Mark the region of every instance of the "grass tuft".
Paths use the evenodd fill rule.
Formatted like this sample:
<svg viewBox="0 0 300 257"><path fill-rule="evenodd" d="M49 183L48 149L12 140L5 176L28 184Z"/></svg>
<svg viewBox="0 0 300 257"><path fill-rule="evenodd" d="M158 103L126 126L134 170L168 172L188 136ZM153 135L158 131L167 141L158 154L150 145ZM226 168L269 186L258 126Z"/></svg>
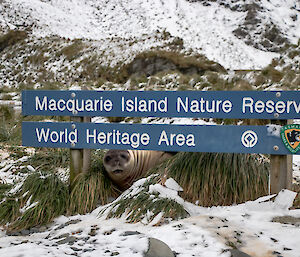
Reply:
<svg viewBox="0 0 300 257"><path fill-rule="evenodd" d="M182 187L184 191L181 196L186 200L192 202L197 203L202 206L225 205L229 205L255 199L268 193L268 176L269 164L261 160L259 155L236 154L220 153L179 153L168 161L156 168L152 169L149 173L162 173L166 172L168 176L174 178Z"/></svg>
<svg viewBox="0 0 300 257"><path fill-rule="evenodd" d="M2 182L1 178L0 180L0 202L4 197L5 199L6 193L9 189L11 189L12 185L7 184Z"/></svg>
<svg viewBox="0 0 300 257"><path fill-rule="evenodd" d="M7 228L12 231L16 230L27 229L31 227L48 223L58 216L63 214L66 209L68 197L68 186L64 183L55 175L48 172L35 172L26 178L26 179L19 190L13 194L7 196L0 205L1 213L0 220L0 224L10 223Z"/></svg>
<svg viewBox="0 0 300 257"><path fill-rule="evenodd" d="M70 160L69 154L69 150L67 149L42 148L41 148L28 160L28 164L32 165L34 167L38 167L39 169L46 170L50 170L52 171L59 167L63 168L67 168L69 164L69 158Z"/></svg>
<svg viewBox="0 0 300 257"><path fill-rule="evenodd" d="M2 51L6 48L10 46L12 46L20 41L21 41L27 38L27 34L25 31L11 30L9 32L1 36L0 37L0 52Z"/></svg>
<svg viewBox="0 0 300 257"><path fill-rule="evenodd" d="M26 162L39 170L46 170L49 172L41 171L37 171L31 174L24 180L23 184L15 184L10 194L11 185L0 183L0 225L5 225L9 231L16 231L50 223L55 218L63 214L82 214L93 211L99 205L108 203L108 197L117 197L118 193L112 185L110 180L106 176L102 162L104 151L96 151L93 156L93 162L90 172L85 174L81 174L76 178L71 191L69 185L60 179L60 174L54 172L57 167L65 167L68 159L68 153L63 149L38 149L37 153Z"/></svg>
<svg viewBox="0 0 300 257"><path fill-rule="evenodd" d="M292 188L297 194L294 201L293 206L294 208L299 209L300 209L300 184L293 184L293 188Z"/></svg>
<svg viewBox="0 0 300 257"><path fill-rule="evenodd" d="M160 213L162 215L157 223L162 220L175 220L187 217L188 213L181 204L172 199L162 197L156 192L152 192L149 187L156 184L160 182L160 176L155 175L139 181L128 190L123 193L118 199L111 204L100 211L99 215L106 213L108 219L111 218L119 218L126 214L126 222L132 223L141 222L145 223L149 223L153 221ZM144 180L144 184L139 183Z"/></svg>
<svg viewBox="0 0 300 257"><path fill-rule="evenodd" d="M74 214L78 213L82 214L90 212L95 209L99 205L103 205L107 203L109 197L116 196L117 193L108 177L106 175L104 167L102 161L104 153L103 151L98 151L98 153L94 155L93 162L89 173L82 173L77 176L74 181L70 195L69 205L68 210L68 214Z"/></svg>

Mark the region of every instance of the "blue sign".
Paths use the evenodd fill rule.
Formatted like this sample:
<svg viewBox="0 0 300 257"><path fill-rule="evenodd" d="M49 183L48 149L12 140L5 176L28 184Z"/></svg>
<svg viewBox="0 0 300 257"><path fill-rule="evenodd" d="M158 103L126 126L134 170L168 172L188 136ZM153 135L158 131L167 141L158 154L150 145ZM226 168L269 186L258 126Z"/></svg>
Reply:
<svg viewBox="0 0 300 257"><path fill-rule="evenodd" d="M203 152L253 153L278 154L291 154L284 145L280 136L280 126L229 126L207 125L169 125L147 124L111 124L89 123L68 123L46 122L23 122L22 126L23 146L46 147L71 148L76 149L88 148L101 149L126 149L147 150L170 151Z"/></svg>
<svg viewBox="0 0 300 257"><path fill-rule="evenodd" d="M300 119L300 91L22 91L22 109L23 115L77 116L136 117L182 117L205 118L268 119Z"/></svg>

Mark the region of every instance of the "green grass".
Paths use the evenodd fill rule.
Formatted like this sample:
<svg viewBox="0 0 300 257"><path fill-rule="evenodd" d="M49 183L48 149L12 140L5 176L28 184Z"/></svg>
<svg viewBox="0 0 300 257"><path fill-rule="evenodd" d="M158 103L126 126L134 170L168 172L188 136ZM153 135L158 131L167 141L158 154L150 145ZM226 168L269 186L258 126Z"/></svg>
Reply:
<svg viewBox="0 0 300 257"><path fill-rule="evenodd" d="M267 194L268 184L268 163L258 160L261 158L257 155L236 154L216 153L178 153L175 157L149 172L149 174L159 172L162 174L167 171L167 175L173 178L182 186L184 190L181 196L185 199L203 206L226 205L243 202L255 199L260 196Z"/></svg>
<svg viewBox="0 0 300 257"><path fill-rule="evenodd" d="M90 172L86 173L82 173L77 176L74 181L70 195L68 210L68 214L73 214L77 213L84 214L90 212L95 209L99 205L103 205L108 202L108 198L113 196L117 196L118 194L111 181L106 175L102 160L104 153L103 151L97 151L93 156L93 160Z"/></svg>
<svg viewBox="0 0 300 257"><path fill-rule="evenodd" d="M11 30L5 34L0 36L0 52L4 50L5 48L10 47L14 45L20 41L21 41L27 38L27 34L25 31Z"/></svg>
<svg viewBox="0 0 300 257"><path fill-rule="evenodd" d="M222 66L215 62L209 60L203 55L201 55L187 56L183 54L176 51L151 50L153 51L149 51L143 52L139 54L135 57L135 60L144 59L144 60L149 59L147 60L151 59L160 58L166 60L174 64L179 71L183 72L187 71L191 68L195 68L198 72L213 71L221 72L222 73L226 73L226 71ZM128 71L129 71L129 67L132 65L130 64L126 66L127 70Z"/></svg>
<svg viewBox="0 0 300 257"><path fill-rule="evenodd" d="M36 151L36 152L28 161L27 163L32 166L42 170L48 170L53 172L56 168L60 167L63 168L67 168L69 165L70 156L69 151L68 149L63 149L45 148L41 148Z"/></svg>
<svg viewBox="0 0 300 257"><path fill-rule="evenodd" d="M4 198L5 198L6 195L5 194L10 188L11 190L12 185L7 184L3 181L0 180L0 201Z"/></svg>
<svg viewBox="0 0 300 257"><path fill-rule="evenodd" d="M48 172L37 172L28 176L22 185L22 186L16 193L7 195L5 200L0 205L1 214L0 217L0 224L4 226L7 222L11 223L7 227L8 230L14 230L27 229L31 227L48 223L52 221L56 217L63 214L66 209L68 197L68 186L61 181L57 176Z"/></svg>
<svg viewBox="0 0 300 257"><path fill-rule="evenodd" d="M119 218L126 214L126 220L130 223L134 223L147 220L146 222L149 223L155 219L159 213L163 215L160 220L175 220L187 217L188 213L181 204L172 199L161 197L158 193L149 191L149 187L160 182L160 176L151 176L146 179L143 185L139 185L138 193L136 193L136 189L129 189L129 192L126 192L119 197L118 200L114 202L100 211L99 215L107 215L106 218Z"/></svg>
<svg viewBox="0 0 300 257"><path fill-rule="evenodd" d="M3 201L0 205L0 225L6 226L5 225L8 223L10 223L16 220L20 215L20 207L21 205L19 199L13 196L7 196L5 201Z"/></svg>
<svg viewBox="0 0 300 257"><path fill-rule="evenodd" d="M93 160L90 172L78 175L71 188L68 183L61 180L59 175L55 172L58 167L67 168L69 160L69 154L68 150L62 149L37 149L35 154L26 162L22 165L32 165L37 171L30 174L24 181L21 187L13 193L9 193L9 190L16 185L11 185L5 184L0 181L0 201L2 201L0 205L0 225L7 225L7 230L16 231L50 223L55 218L63 214L71 215L79 213L84 214L93 210L98 206L106 204L109 197L115 197L119 194L106 176L102 162L103 151L96 151L93 155ZM14 150L12 154L17 154L16 158L21 157L23 151L19 152ZM36 202L36 204L27 209L23 207L28 206Z"/></svg>

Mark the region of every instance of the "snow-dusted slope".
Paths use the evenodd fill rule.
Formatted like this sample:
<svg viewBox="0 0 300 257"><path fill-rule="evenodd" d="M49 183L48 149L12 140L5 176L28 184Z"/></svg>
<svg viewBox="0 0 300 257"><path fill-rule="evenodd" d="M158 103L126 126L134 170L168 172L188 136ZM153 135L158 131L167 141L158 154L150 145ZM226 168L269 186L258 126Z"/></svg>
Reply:
<svg viewBox="0 0 300 257"><path fill-rule="evenodd" d="M250 11L247 4L254 1L198 1L176 0L96 0L4 0L0 6L0 27L5 30L10 29L30 29L35 36L42 37L52 35L56 35L67 38L86 38L95 40L118 37L123 38L138 38L156 31L166 31L183 39L185 48L204 54L210 59L218 62L226 68L231 69L261 68L267 65L276 54L275 53L258 50L250 44L245 43L249 37L258 42L264 34L263 27L268 24L275 24L279 31L282 38L293 43L297 42L300 34L299 2L295 0L275 1L255 1L259 4L259 10L256 14L259 18L259 26L252 26L245 37L239 39L234 32L241 27L247 28L246 19Z"/></svg>
<svg viewBox="0 0 300 257"><path fill-rule="evenodd" d="M300 210L288 210L296 194L287 190L280 192L273 202L271 196L265 196L256 200L233 206L220 206L208 208L200 207L185 201L179 197L176 191L157 183L153 188L153 193L158 193L160 199L172 199L181 203L191 216L177 221L161 220L161 213L149 224L141 222L133 224L126 223L126 212L121 218L105 219L106 214L98 215L104 207L100 207L89 214L66 217L61 215L51 224L17 232L7 233L0 228L0 256L13 257L19 256L28 257L58 257L76 256L89 257L110 256L133 257L142 257L149 247L148 238L155 238L164 242L175 252L177 257L207 256L214 257L246 256L259 257L269 257L274 256L295 257L299 256L300 247L298 242L300 234L299 226L300 222L299 216ZM133 191L127 191L127 194L138 192L145 179L136 182L132 187ZM229 253L230 251L237 252L235 248L239 249L238 255ZM149 217L154 213L149 212Z"/></svg>

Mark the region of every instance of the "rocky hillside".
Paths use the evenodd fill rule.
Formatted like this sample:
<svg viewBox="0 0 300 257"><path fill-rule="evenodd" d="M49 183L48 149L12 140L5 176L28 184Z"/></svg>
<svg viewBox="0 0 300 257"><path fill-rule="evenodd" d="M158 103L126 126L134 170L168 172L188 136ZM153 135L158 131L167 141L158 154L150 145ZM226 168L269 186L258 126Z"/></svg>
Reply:
<svg viewBox="0 0 300 257"><path fill-rule="evenodd" d="M1 0L0 6L0 86L19 89L36 87L55 88L68 87L72 85L87 85L108 88L118 87L126 82L128 89L140 88L152 84L166 85L164 76L176 72L175 82L187 89L244 89L278 87L283 86L294 89L299 87L299 49L298 42L300 34L300 3L296 0L275 1L203 0L137 0L133 1L103 0L68 0L64 1L52 0Z"/></svg>

